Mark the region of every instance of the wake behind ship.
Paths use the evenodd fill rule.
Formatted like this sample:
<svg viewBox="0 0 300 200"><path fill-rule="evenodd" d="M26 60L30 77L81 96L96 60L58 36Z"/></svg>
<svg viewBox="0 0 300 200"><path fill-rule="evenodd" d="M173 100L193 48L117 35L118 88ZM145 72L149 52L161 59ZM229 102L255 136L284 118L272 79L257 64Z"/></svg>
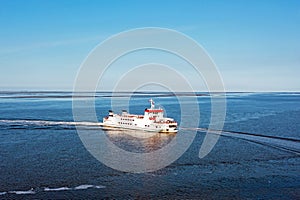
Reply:
<svg viewBox="0 0 300 200"><path fill-rule="evenodd" d="M123 110L121 114L114 114L112 110L109 110L109 115L103 118L103 126L119 128L131 129L148 131L155 132L175 133L178 131L177 128L177 122L173 119L164 117L164 110L160 108L155 108L155 106L154 101L151 99L149 100L150 104L150 108L146 108L144 112L144 115L130 114L125 110Z"/></svg>

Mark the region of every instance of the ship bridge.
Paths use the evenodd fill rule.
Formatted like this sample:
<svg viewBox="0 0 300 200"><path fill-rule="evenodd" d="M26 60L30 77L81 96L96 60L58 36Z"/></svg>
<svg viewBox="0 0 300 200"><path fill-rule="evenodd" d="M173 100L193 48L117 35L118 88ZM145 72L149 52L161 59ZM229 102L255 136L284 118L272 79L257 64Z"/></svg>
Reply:
<svg viewBox="0 0 300 200"><path fill-rule="evenodd" d="M160 120L162 119L164 114L164 110L160 108L155 108L155 104L153 100L151 99L149 100L150 104L150 108L146 108L145 111L144 116L145 118L149 118L151 120Z"/></svg>

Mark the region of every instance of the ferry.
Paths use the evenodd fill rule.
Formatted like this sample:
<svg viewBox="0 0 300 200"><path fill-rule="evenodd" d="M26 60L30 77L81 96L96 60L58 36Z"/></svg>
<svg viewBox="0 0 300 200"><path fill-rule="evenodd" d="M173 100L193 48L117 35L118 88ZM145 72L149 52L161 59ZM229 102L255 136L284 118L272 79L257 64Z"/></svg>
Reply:
<svg viewBox="0 0 300 200"><path fill-rule="evenodd" d="M108 127L139 130L154 132L167 133L175 133L178 131L177 128L177 122L173 119L164 117L164 111L161 107L157 108L156 109L154 101L151 99L149 100L150 104L150 108L146 108L143 115L131 114L129 113L125 110L123 110L121 114L116 114L111 110L109 110L109 112L108 116L104 117L103 120L103 125L104 127Z"/></svg>

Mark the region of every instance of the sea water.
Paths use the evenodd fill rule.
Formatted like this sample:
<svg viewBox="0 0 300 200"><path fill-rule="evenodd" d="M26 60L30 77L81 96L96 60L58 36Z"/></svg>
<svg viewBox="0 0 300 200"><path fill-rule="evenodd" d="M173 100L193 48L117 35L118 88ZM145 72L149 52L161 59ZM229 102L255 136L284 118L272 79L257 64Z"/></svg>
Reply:
<svg viewBox="0 0 300 200"><path fill-rule="evenodd" d="M192 120L196 118L201 119L197 127L182 127L177 134L189 134L190 130L198 131L194 141L185 153L178 159L166 167L153 172L141 173L134 173L118 171L106 166L100 162L88 152L77 134L76 126L83 128L99 127L97 123L87 121L79 122L74 122L72 111L72 92L0 92L0 199L37 199L70 198L74 199L99 198L129 199L144 198L165 198L169 199L180 198L221 198L239 199L252 198L258 199L263 198L294 199L300 198L300 93L227 93L226 97L227 103L226 117L223 132L213 150L205 158L199 159L199 150L205 136L210 123L211 103L209 95L204 93L197 96L197 102L200 109L200 116L190 112L188 117ZM128 107L131 113L143 114L144 109L149 106L148 98L153 98L157 105L161 105L165 109L167 116L173 118L178 121L180 128L181 116L181 105L190 103L189 94L180 102L176 96L169 93L138 93L134 94L122 93L115 95L103 92L95 94L95 111L100 122L108 113L113 99L116 103L114 112L121 112L123 107ZM124 150L134 152L151 152L162 148L177 137L173 134L158 134L150 138L141 138L129 136L127 131L121 130L109 131L101 130L111 141ZM126 100L130 96L129 105ZM86 98L92 97L87 94ZM81 101L87 100L83 97Z"/></svg>

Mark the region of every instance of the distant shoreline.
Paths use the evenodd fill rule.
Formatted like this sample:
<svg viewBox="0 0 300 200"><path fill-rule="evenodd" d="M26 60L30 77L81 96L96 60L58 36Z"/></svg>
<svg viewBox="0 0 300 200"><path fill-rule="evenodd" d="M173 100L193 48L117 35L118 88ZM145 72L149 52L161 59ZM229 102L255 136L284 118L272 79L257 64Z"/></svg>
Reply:
<svg viewBox="0 0 300 200"><path fill-rule="evenodd" d="M78 92L74 93L71 91L0 91L0 99L23 98L96 98L101 97L106 98L113 97L117 98L118 97L133 97L137 98L139 97L143 98L148 97L170 97L174 96L189 97L209 97L212 95L218 95L225 96L229 95L238 94L287 94L300 95L300 92L228 92L224 93L216 92L212 93L206 92L165 92L153 91L147 92L149 91L133 92L114 92L110 91L86 92Z"/></svg>

